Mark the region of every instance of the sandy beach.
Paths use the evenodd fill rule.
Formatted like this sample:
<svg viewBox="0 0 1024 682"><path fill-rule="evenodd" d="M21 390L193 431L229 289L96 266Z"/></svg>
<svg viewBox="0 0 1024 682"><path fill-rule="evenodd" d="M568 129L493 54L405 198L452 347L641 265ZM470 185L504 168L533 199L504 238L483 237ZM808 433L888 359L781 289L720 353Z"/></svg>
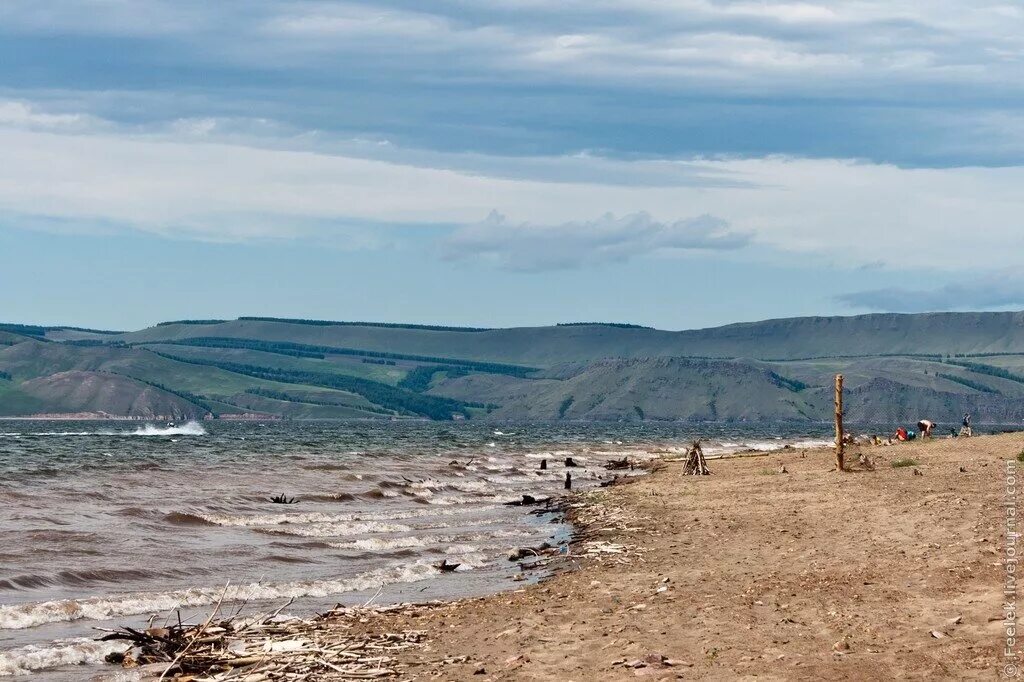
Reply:
<svg viewBox="0 0 1024 682"><path fill-rule="evenodd" d="M995 679L1003 672L1004 623L1006 463L1024 449L1024 433L851 450L854 472L836 473L831 450L784 450L764 456L711 460L712 477L683 477L681 462L662 463L651 474L628 484L581 493L575 512L580 537L551 579L516 591L446 604L340 616L337 625L352 634L418 632L418 643L392 655L402 679L548 680L679 679ZM874 470L857 463L859 451L869 455ZM908 459L917 463L894 468L893 461ZM350 679L325 673L311 679Z"/></svg>

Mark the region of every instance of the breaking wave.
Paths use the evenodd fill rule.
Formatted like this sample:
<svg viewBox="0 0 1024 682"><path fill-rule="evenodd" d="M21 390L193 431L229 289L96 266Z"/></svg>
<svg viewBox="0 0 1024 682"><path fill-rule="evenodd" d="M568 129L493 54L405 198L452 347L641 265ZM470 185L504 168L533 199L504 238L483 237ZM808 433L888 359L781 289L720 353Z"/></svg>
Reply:
<svg viewBox="0 0 1024 682"><path fill-rule="evenodd" d="M25 675L35 672L65 666L102 662L107 654L125 650L124 642L100 642L86 637L67 640L59 640L46 647L31 645L6 651L0 652L0 677L6 676Z"/></svg>
<svg viewBox="0 0 1024 682"><path fill-rule="evenodd" d="M417 582L440 574L439 570L430 564L417 562L368 572L346 579L265 584L256 583L218 588L197 588L155 593L140 593L0 606L0 629L24 629L49 623L74 621L82 619L103 620L124 616L167 612L183 607L195 607L213 604L222 598L225 603L244 601L267 601L306 597L323 597L349 592L374 589L382 585Z"/></svg>
<svg viewBox="0 0 1024 682"><path fill-rule="evenodd" d="M344 523L349 522L388 521L460 515L468 512L460 510L423 510L407 509L381 512L347 513L342 514L323 512L309 512L245 515L176 512L172 516L179 517L179 524L189 517L197 522L232 527L256 527L282 525ZM483 506L471 511L484 511L497 508L496 506Z"/></svg>
<svg viewBox="0 0 1024 682"><path fill-rule="evenodd" d="M408 525L392 524L374 521L366 522L332 523L323 523L292 527L288 526L258 527L254 528L255 532L272 535L280 535L309 538L322 538L339 537L377 533L390 533L409 532L413 529Z"/></svg>
<svg viewBox="0 0 1024 682"><path fill-rule="evenodd" d="M128 435L143 436L163 436L180 435L201 436L206 435L206 431L200 423L194 421L190 421L180 426L159 427L149 424L143 426Z"/></svg>

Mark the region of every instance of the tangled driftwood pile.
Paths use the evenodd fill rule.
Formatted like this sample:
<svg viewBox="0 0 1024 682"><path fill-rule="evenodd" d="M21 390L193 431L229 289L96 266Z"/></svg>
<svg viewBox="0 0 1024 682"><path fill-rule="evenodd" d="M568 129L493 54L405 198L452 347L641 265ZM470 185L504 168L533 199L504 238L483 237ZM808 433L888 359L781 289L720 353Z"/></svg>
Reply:
<svg viewBox="0 0 1024 682"><path fill-rule="evenodd" d="M200 625L176 624L139 630L125 627L109 632L102 640L124 640L132 645L125 653L108 656L108 662L118 663L127 668L141 668L150 677L142 679L206 682L229 680L251 682L305 680L350 680L395 678L401 675L403 666L394 659L397 653L420 645L426 637L422 631L388 632L366 632L356 626L373 616L398 609L361 610L340 608L312 619L281 617L279 613L255 618L224 617L218 620L219 604L208 619Z"/></svg>
<svg viewBox="0 0 1024 682"><path fill-rule="evenodd" d="M701 440L696 440L692 445L687 454L684 464L684 475L711 475L701 446Z"/></svg>

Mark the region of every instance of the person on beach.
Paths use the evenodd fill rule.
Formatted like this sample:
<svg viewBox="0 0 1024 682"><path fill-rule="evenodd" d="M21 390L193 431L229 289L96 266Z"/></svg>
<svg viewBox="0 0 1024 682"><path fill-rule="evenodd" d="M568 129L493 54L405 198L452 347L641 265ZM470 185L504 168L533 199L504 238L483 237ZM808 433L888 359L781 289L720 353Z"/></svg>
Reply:
<svg viewBox="0 0 1024 682"><path fill-rule="evenodd" d="M925 419L921 419L917 424L918 430L920 433L922 439L930 438L935 425L932 421Z"/></svg>

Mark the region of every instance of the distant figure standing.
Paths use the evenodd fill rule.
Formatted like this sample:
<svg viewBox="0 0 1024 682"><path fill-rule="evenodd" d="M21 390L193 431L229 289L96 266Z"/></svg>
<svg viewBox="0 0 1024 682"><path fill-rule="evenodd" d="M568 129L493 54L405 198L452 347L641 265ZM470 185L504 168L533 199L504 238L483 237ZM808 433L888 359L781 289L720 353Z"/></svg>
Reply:
<svg viewBox="0 0 1024 682"><path fill-rule="evenodd" d="M971 420L971 416L969 413L964 415L962 426L960 432L960 436L965 436L969 437L973 435L972 433Z"/></svg>
<svg viewBox="0 0 1024 682"><path fill-rule="evenodd" d="M922 439L931 437L934 427L934 423L926 419L918 421L917 426L919 431Z"/></svg>

